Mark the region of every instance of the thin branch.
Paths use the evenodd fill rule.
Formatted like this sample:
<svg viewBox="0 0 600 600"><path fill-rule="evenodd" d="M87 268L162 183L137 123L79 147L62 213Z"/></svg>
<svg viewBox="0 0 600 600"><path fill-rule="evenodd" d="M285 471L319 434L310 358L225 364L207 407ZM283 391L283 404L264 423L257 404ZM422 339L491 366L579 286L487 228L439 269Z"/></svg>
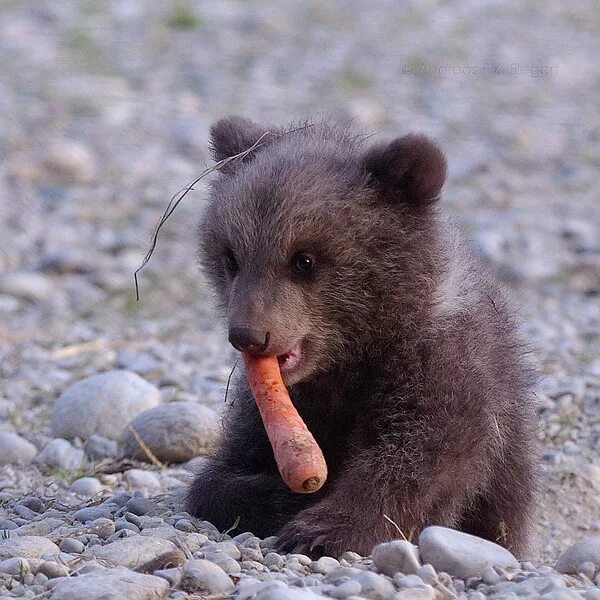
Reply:
<svg viewBox="0 0 600 600"><path fill-rule="evenodd" d="M129 430L144 453L150 461L154 465L161 469L165 469L165 465L157 458L144 441L136 430L130 425L127 426Z"/></svg>

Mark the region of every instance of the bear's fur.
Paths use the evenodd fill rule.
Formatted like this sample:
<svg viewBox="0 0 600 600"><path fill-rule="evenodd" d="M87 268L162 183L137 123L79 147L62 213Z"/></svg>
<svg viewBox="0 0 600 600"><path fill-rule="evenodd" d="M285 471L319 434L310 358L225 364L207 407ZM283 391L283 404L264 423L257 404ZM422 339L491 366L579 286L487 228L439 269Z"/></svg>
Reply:
<svg viewBox="0 0 600 600"><path fill-rule="evenodd" d="M411 135L373 145L346 126L321 124L286 130L263 127L236 116L217 122L212 129L213 154L217 161L238 154L261 140L252 152L229 163L214 183L200 229L200 258L232 327L243 327L260 332L265 344L258 352L284 356L296 342L302 341L301 364L284 378L294 403L325 455L330 477L319 492L307 495L290 492L281 479L256 406L242 373L235 387L219 446L193 483L186 502L189 511L225 530L240 516L239 530L262 536L277 535L280 551L338 555L349 549L367 555L377 543L404 535L413 539L429 524L444 525L499 542L520 556L525 553L536 489L536 417L530 389L533 377L506 300L468 253L437 205L447 171L443 153L425 136ZM293 261L300 251L313 260L310 273L298 272Z"/></svg>

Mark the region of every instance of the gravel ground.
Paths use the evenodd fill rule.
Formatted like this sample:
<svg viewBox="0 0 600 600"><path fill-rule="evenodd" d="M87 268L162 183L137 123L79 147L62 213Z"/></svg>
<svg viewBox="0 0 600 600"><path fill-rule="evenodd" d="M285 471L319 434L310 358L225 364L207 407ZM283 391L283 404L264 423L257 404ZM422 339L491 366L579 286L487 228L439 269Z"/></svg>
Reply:
<svg viewBox="0 0 600 600"><path fill-rule="evenodd" d="M600 13L594 0L507 3L503 1L357 2L175 1L47 2L0 1L0 285L0 597L121 599L226 597L271 599L328 597L401 598L600 598L594 582L600 563L600 407L600 65ZM206 148L209 123L231 112L274 122L307 117L356 118L368 132L390 135L421 129L437 138L448 154L450 174L445 201L479 252L513 291L543 377L538 387L545 493L539 513L536 550L519 565L479 542L433 530L415 548L400 544L379 550L369 559L348 553L339 560L277 555L269 550L272 543L232 529L229 535L181 513L177 500L198 457L210 446L234 355L214 317L205 284L195 265L194 227L202 201L202 185L189 195L165 227L156 253L141 278L141 301L136 303L132 275L146 250L152 229L171 195L199 174L209 161ZM167 423L151 441L154 465L135 443L135 432L156 432L155 422ZM182 413L199 423L187 447L176 441ZM463 546L466 565L455 558ZM116 388L122 403L110 404Z"/></svg>

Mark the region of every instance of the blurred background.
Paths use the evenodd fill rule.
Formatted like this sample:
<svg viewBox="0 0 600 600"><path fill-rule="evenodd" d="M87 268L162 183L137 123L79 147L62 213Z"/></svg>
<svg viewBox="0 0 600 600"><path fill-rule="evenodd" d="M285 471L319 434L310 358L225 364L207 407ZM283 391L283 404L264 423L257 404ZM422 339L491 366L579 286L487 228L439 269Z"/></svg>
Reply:
<svg viewBox="0 0 600 600"><path fill-rule="evenodd" d="M203 184L190 193L164 227L154 256L140 276L141 300L136 302L132 276L148 247L155 224L171 196L211 164L207 149L209 125L218 118L233 113L268 122L327 117L355 120L365 132L387 137L417 130L435 136L449 157L449 176L444 201L480 254L512 290L543 375L539 388L545 498L539 519L541 556L551 556L586 531L599 531L600 427L600 14L596 0L547 1L451 0L356 2L206 0L0 1L0 426L38 440L47 435L51 407L65 387L85 376L116 368L131 369L159 386L164 398L220 404L233 357L211 306L210 295L196 266L194 230L203 201Z"/></svg>

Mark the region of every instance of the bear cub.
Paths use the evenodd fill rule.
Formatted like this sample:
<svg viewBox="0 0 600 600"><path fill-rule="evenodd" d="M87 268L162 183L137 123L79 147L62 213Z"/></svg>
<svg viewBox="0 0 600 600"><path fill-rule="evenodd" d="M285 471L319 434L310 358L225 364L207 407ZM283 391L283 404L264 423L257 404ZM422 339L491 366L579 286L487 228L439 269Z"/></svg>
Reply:
<svg viewBox="0 0 600 600"><path fill-rule="evenodd" d="M237 378L218 447L188 490L187 511L225 530L239 518L239 531L250 531L261 537L276 535L278 551L337 556L348 550L368 555L376 543L404 536L414 539L426 525L443 525L498 542L522 557L526 550L536 489L536 415L531 392L533 374L523 358L524 348L506 300L482 268L471 257L438 206L447 166L441 150L425 136L413 134L376 144L343 125L320 123L294 129L264 127L237 116L218 121L211 129L214 159L221 160L252 150L225 163L215 179L199 230L201 261L227 318L230 343L239 351L278 356L283 378L294 404L323 451L330 472L326 484L315 494L292 493L281 479L257 409L243 372Z"/></svg>

